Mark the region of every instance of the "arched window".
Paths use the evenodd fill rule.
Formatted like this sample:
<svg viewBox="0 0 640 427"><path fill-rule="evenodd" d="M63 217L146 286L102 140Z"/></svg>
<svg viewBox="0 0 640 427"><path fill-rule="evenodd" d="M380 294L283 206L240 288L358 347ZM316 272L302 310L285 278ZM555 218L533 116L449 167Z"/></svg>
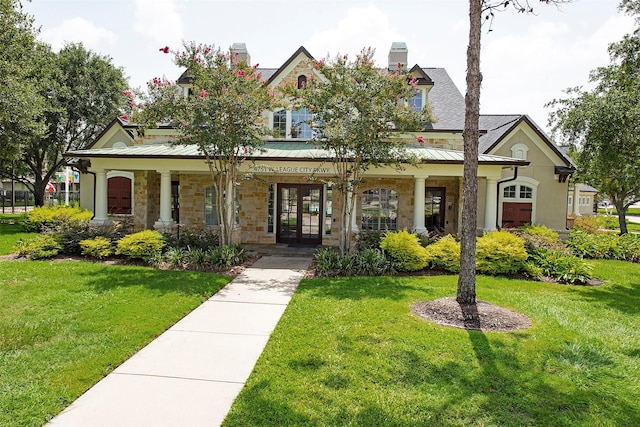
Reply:
<svg viewBox="0 0 640 427"><path fill-rule="evenodd" d="M299 75L297 79L297 86L300 90L301 89L305 88L307 83L307 79L305 75Z"/></svg>
<svg viewBox="0 0 640 427"><path fill-rule="evenodd" d="M397 230L398 202L398 193L394 190L383 188L376 188L367 190L362 192L361 215L361 226L362 230Z"/></svg>

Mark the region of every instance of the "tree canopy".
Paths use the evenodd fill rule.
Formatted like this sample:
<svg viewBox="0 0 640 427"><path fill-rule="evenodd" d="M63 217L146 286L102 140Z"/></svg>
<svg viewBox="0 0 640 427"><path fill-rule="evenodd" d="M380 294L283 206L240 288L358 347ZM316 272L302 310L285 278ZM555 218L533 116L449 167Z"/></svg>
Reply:
<svg viewBox="0 0 640 427"><path fill-rule="evenodd" d="M239 175L238 167L246 158L262 147L269 132L262 119L263 112L270 109L274 104L273 94L264 83L257 69L212 45L190 43L184 45L184 49L172 53L175 64L186 68L185 77L187 92L167 79L155 78L148 83L149 91L148 97L141 106L140 121L146 127L156 127L159 123L170 124L179 132L174 144L194 144L206 158L211 174L217 200L216 206L222 245L234 243L236 208L234 203L236 186L243 177ZM171 52L169 47L159 49L166 54Z"/></svg>
<svg viewBox="0 0 640 427"><path fill-rule="evenodd" d="M312 142L317 146L330 152L335 173L332 180L333 188L342 196L340 248L344 252L349 252L352 229L352 223L356 202L354 195L364 180L366 171L375 166L395 164L400 168L400 163L409 159L406 153L407 141L393 136L396 131L408 130L419 131L431 120L429 106L419 110L412 109L407 103L415 94L417 80L401 69L396 71L382 70L373 63L373 49L363 49L354 60L349 60L347 54L312 62L312 66L319 74L311 73L304 87L290 87L285 90L293 109L303 107L314 115L309 124L313 128Z"/></svg>
<svg viewBox="0 0 640 427"><path fill-rule="evenodd" d="M579 178L610 197L618 213L621 233L627 232L625 215L629 206L640 199L640 110L640 28L633 33L626 35L622 40L609 46L610 64L592 71L589 80L594 86L591 90L583 90L580 86L566 90L567 98L554 100L548 104L557 109L549 116L555 132L574 148ZM625 1L620 4L622 10L638 13L638 2Z"/></svg>

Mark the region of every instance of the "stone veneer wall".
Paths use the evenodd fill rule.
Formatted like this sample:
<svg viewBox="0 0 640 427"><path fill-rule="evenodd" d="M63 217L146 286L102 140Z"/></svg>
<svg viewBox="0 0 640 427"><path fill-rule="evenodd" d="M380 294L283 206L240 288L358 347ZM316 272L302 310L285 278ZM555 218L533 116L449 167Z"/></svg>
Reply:
<svg viewBox="0 0 640 427"><path fill-rule="evenodd" d="M134 176L134 227L141 228L152 229L156 220L159 218L160 212L159 206L160 204L160 175L153 171L135 171Z"/></svg>
<svg viewBox="0 0 640 427"><path fill-rule="evenodd" d="M454 177L448 178L445 177L441 178L427 179L425 185L427 187L446 187L445 198L445 206L443 207L445 212L445 232L448 234L454 234L458 233L458 220L461 200L460 199L461 196L460 191L461 185L460 184L461 178Z"/></svg>
<svg viewBox="0 0 640 427"><path fill-rule="evenodd" d="M201 226L205 225L204 209L205 195L205 188L213 185L211 174L180 174L179 180L180 182L180 222L183 224Z"/></svg>

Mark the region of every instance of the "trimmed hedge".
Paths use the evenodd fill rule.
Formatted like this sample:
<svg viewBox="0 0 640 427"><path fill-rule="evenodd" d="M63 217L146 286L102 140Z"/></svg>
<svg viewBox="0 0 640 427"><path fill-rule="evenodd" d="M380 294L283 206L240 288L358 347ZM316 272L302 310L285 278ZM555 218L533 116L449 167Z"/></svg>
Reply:
<svg viewBox="0 0 640 427"><path fill-rule="evenodd" d="M418 236L405 230L394 232L387 232L381 241L380 248L384 250L392 260L393 267L399 271L415 271L420 270L426 267L428 262L426 249L421 246Z"/></svg>

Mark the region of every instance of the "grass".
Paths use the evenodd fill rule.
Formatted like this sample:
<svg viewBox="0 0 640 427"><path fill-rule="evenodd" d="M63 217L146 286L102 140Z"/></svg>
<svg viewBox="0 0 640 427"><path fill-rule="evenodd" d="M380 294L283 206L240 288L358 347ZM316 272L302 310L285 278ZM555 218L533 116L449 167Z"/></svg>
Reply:
<svg viewBox="0 0 640 427"><path fill-rule="evenodd" d="M62 410L92 385L226 284L230 279L221 275L181 271L163 271L138 266L111 266L84 262L0 261L0 426L40 426Z"/></svg>
<svg viewBox="0 0 640 427"><path fill-rule="evenodd" d="M636 216L640 216L640 208L632 207L631 207L627 209L626 215ZM602 208L598 208L597 212L601 214L607 214L606 210ZM614 207L612 213L612 214L617 216L617 211Z"/></svg>
<svg viewBox="0 0 640 427"><path fill-rule="evenodd" d="M17 224L6 224L0 223L0 255L6 255L12 253L14 247L19 240L28 238L28 237L36 235L38 233L30 233L24 232L21 225ZM1 219L8 215L0 215Z"/></svg>
<svg viewBox="0 0 640 427"><path fill-rule="evenodd" d="M527 426L640 425L640 334L640 265L613 261L595 262L597 276L611 278L601 287L575 287L500 278L478 277L478 298L527 314L533 321L533 328L513 333L486 333L453 329L426 322L411 314L410 306L416 301L455 295L457 276L387 278L308 279L302 282L251 375L224 423L225 427L254 425L365 426Z"/></svg>

